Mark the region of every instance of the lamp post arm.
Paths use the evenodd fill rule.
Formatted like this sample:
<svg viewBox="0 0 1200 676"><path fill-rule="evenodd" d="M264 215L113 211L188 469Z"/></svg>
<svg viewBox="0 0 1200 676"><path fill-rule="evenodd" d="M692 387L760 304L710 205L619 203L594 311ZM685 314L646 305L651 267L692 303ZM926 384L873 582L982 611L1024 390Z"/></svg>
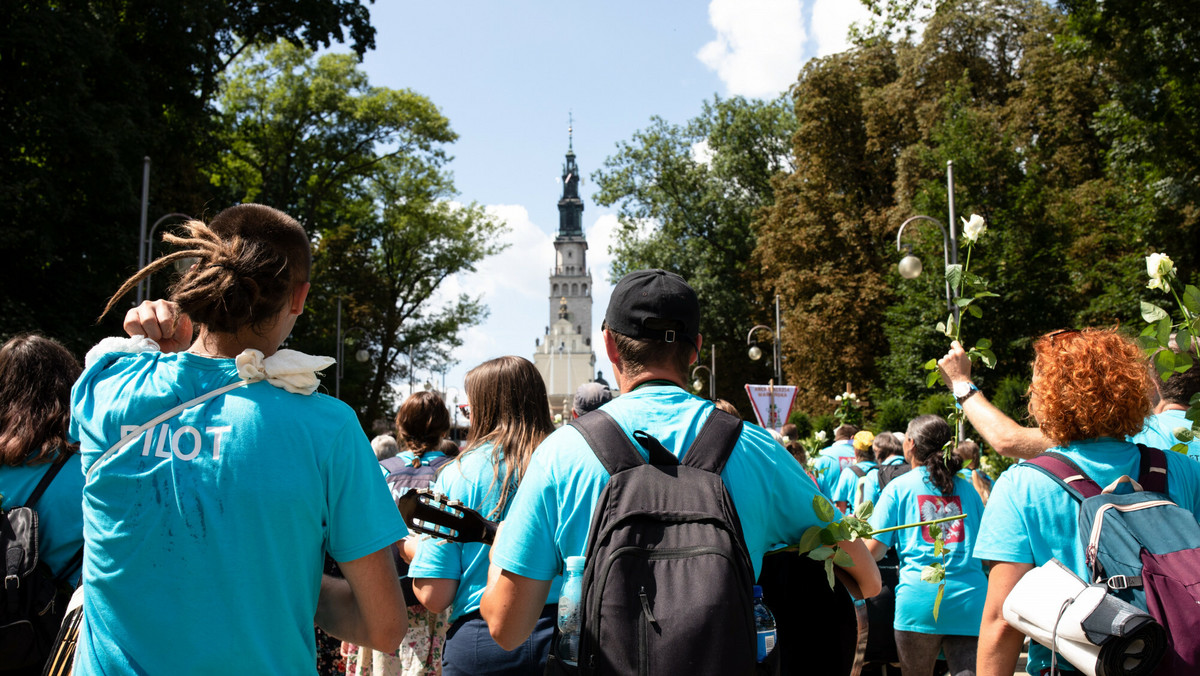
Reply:
<svg viewBox="0 0 1200 676"><path fill-rule="evenodd" d="M916 221L926 221L937 226L943 236L943 243L944 261L947 268L952 264L952 253L955 262L957 258L957 251L952 249L952 236L938 219L923 215L918 215L906 219L901 225L897 234L897 251L903 251L902 238L905 227ZM952 289L947 279L945 286L946 299L948 311L954 314L956 322L958 318L958 306L953 302L957 294L957 289ZM953 224L950 231L953 232Z"/></svg>
<svg viewBox="0 0 1200 676"><path fill-rule="evenodd" d="M769 332L771 331L771 328L765 325L759 325L754 326L749 332L747 339L747 345L752 345L754 332L759 329L763 329Z"/></svg>

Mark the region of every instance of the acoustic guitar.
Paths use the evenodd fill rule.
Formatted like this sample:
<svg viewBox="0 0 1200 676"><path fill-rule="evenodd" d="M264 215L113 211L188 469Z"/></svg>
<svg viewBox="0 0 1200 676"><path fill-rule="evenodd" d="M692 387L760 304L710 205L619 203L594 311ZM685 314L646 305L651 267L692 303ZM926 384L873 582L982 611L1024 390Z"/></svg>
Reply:
<svg viewBox="0 0 1200 676"><path fill-rule="evenodd" d="M776 618L780 674L828 674L838 676L860 676L866 652L868 632L867 609L856 581L842 569L835 567L835 586L831 589L828 584L823 563L792 551L765 555L759 579L766 600ZM400 511L411 531L461 543L472 542L493 543L497 525L474 510L427 489L411 489L397 501Z"/></svg>

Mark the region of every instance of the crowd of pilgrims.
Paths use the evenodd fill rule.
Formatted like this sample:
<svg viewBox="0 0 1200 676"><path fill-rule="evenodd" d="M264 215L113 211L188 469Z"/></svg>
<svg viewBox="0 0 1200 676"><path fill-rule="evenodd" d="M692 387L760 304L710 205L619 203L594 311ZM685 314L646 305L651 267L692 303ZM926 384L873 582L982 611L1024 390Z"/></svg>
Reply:
<svg viewBox="0 0 1200 676"><path fill-rule="evenodd" d="M571 491L553 483L559 457L534 453L555 431L542 378L530 361L512 355L486 361L466 374L470 429L461 446L447 440L451 425L446 404L436 392L417 392L402 400L392 433L368 442L351 410L317 391L324 360L279 348L305 307L310 260L308 237L294 220L268 207L242 204L166 238L179 249L137 273L114 295L106 312L139 280L184 255L201 259L175 284L169 301L144 302L125 316L126 337L107 340L88 353L84 365L54 340L34 334L18 335L0 348L0 490L7 506L21 502L54 461L66 466L40 502L42 557L55 574L86 586L76 673L168 673L183 664L196 673L211 673L234 664L263 665L278 673L312 673L353 674L541 674L553 632L562 561L530 561L523 544L539 535L526 517ZM1023 573L1053 556L1083 575L1074 504L1056 486L1017 464L995 479L980 467L980 445L967 439L946 455L952 431L942 416L921 415L900 432L838 427L831 445L809 460L790 425L770 436L748 422L745 428L794 505L821 494L847 514L871 502L868 520L875 530L963 514L942 527L945 556L937 556L929 527L896 530L845 546L857 563L849 569L870 597L882 586L870 558L897 572L884 591L894 596L895 656L904 674L929 675L938 663L952 674L1011 673L1025 640L1004 622L999 607ZM1197 380L1180 374L1165 394L1136 346L1117 331L1086 329L1036 338L1029 410L1038 427L1021 428L1036 451L1054 447L1104 485L1137 472L1139 440L1162 447L1161 427L1175 419ZM609 306L605 346L618 372L619 397L592 383L575 396L575 416L600 407L618 417L648 410L703 419L714 405L681 388L698 343L679 360L632 371L620 311ZM398 487L425 486L504 524L493 559L490 546L411 536L398 516L388 478ZM788 545L777 520L795 534L818 522L812 514L775 512L740 497L742 480L723 474L738 508L757 574L763 551ZM1027 456L1026 446L1006 445L1013 427L972 385L959 404L998 452ZM1171 498L1200 517L1200 464L1173 452L1168 459ZM956 344L942 364L947 385L970 381L969 364ZM947 571L938 614L933 613L938 586L921 580L921 570L940 561ZM1049 652L1034 645L1027 656L1031 675L1049 665ZM538 596L517 622L509 603L532 588ZM198 402L183 414L133 431L181 402ZM155 495L157 480L170 480L171 496ZM680 284L662 273L644 283ZM579 550L587 530L570 535ZM87 542L82 562L71 558Z"/></svg>

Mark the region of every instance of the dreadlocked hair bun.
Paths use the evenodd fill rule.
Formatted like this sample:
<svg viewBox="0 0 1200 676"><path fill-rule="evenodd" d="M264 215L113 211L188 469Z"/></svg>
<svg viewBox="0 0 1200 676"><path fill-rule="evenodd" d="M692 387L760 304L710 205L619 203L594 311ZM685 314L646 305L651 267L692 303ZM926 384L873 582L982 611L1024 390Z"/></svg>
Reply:
<svg viewBox="0 0 1200 676"><path fill-rule="evenodd" d="M282 212L262 205L245 204L228 208L217 215L209 225L195 219L182 225L183 235L164 233L163 240L179 249L153 262L125 282L109 301L101 317L107 314L121 297L147 276L181 259L196 258L197 262L173 286L170 297L193 321L204 325L211 331L233 333L244 327L258 328L274 319L286 304L295 285L307 281L311 264L311 253L307 236L300 224Z"/></svg>

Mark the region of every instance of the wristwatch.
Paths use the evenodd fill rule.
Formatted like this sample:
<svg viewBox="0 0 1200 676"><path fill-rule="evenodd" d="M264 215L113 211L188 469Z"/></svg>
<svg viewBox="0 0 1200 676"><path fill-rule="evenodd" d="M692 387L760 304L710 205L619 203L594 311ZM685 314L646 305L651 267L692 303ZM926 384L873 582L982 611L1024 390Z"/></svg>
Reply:
<svg viewBox="0 0 1200 676"><path fill-rule="evenodd" d="M953 383L952 392L958 404L960 405L974 394L980 390L970 381L960 381Z"/></svg>

